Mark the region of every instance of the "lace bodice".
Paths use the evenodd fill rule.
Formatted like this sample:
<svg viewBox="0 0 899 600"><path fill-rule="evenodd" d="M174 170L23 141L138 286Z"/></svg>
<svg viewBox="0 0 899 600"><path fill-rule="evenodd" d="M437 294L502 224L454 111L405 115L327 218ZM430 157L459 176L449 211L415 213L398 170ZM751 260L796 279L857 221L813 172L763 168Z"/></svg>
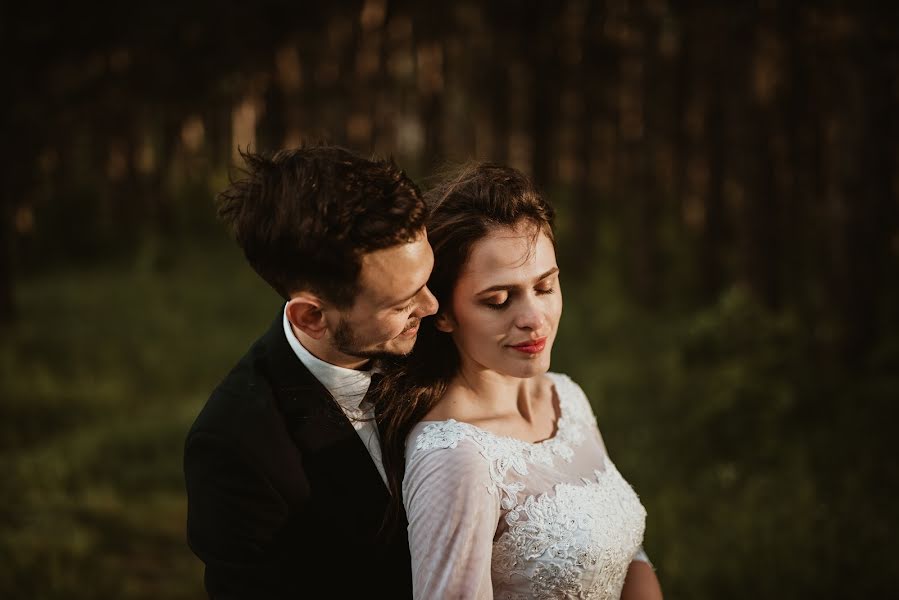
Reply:
<svg viewBox="0 0 899 600"><path fill-rule="evenodd" d="M641 549L646 513L636 494L608 458L591 408L581 388L565 375L550 373L557 393L561 412L555 437L536 444L494 434L475 426L453 420L418 423L407 440L406 474L403 485L412 557L415 598L619 598L630 561L645 559Z"/></svg>

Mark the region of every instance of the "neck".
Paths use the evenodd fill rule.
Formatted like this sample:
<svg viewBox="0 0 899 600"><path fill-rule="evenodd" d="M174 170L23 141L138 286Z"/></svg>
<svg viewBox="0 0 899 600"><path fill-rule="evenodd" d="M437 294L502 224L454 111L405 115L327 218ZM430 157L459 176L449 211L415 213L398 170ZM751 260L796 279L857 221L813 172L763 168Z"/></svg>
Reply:
<svg viewBox="0 0 899 600"><path fill-rule="evenodd" d="M370 359L347 355L334 348L330 341L329 337L325 336L321 339L316 339L304 333L291 324L291 328L294 335L303 347L310 353L317 358L323 361L336 366L349 369L361 370L367 366Z"/></svg>
<svg viewBox="0 0 899 600"><path fill-rule="evenodd" d="M515 411L528 421L533 413L532 404L534 399L533 388L534 378L519 378L505 375L463 359L459 372L450 385L459 389L469 401L473 410L491 415L507 415Z"/></svg>

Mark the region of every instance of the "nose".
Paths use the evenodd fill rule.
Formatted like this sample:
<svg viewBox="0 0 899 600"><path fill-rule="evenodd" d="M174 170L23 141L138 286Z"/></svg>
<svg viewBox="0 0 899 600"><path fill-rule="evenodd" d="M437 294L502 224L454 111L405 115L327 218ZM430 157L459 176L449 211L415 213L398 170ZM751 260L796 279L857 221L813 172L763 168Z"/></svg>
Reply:
<svg viewBox="0 0 899 600"><path fill-rule="evenodd" d="M540 330L544 325L546 321L545 315L540 306L533 298L528 298L519 304L519 309L515 316L514 321L515 326L521 329L536 331Z"/></svg>
<svg viewBox="0 0 899 600"><path fill-rule="evenodd" d="M421 297L417 305L418 307L416 311L418 317L420 318L435 314L437 312L439 305L435 296L429 290L426 285L421 291Z"/></svg>

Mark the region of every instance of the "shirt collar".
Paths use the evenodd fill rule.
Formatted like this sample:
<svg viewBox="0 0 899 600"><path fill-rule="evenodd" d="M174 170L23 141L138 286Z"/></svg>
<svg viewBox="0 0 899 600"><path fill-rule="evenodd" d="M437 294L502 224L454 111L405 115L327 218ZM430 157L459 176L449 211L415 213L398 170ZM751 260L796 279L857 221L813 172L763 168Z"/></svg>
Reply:
<svg viewBox="0 0 899 600"><path fill-rule="evenodd" d="M371 380L371 371L363 371L341 367L324 361L316 357L307 350L295 336L286 314L286 305L283 320L284 331L288 343L297 357L304 365L332 395L335 400L345 410L357 411L369 387Z"/></svg>

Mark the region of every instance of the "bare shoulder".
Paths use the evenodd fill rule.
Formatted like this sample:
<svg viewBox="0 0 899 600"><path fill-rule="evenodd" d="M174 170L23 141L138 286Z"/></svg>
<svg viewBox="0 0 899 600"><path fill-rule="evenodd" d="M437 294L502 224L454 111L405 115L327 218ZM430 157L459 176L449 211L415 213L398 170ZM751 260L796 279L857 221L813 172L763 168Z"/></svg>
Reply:
<svg viewBox="0 0 899 600"><path fill-rule="evenodd" d="M551 386L557 395L570 395L585 396L585 393L581 386L567 374L560 372L548 372L545 376L548 381L547 385Z"/></svg>
<svg viewBox="0 0 899 600"><path fill-rule="evenodd" d="M581 385L565 373L554 372L548 374L553 380L555 391L560 403L565 404L565 410L571 415L575 415L576 417L596 421L596 416L592 403L586 392Z"/></svg>
<svg viewBox="0 0 899 600"><path fill-rule="evenodd" d="M556 380L560 375L553 373L546 373L532 379L532 393L537 400L546 401L552 401L557 392Z"/></svg>
<svg viewBox="0 0 899 600"><path fill-rule="evenodd" d="M466 422L472 413L472 409L470 398L459 387L451 385L444 396L437 403L425 416L422 420L429 421L443 421L451 419Z"/></svg>

